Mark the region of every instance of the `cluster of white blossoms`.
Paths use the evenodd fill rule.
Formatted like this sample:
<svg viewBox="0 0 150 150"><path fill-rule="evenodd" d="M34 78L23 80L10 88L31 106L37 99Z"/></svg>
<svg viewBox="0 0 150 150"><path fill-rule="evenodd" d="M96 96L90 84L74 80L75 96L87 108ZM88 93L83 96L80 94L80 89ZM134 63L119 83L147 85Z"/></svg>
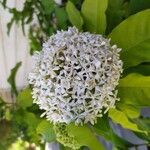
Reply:
<svg viewBox="0 0 150 150"><path fill-rule="evenodd" d="M118 100L116 87L118 83L122 69L122 62L119 57L119 53L121 49L118 49L116 45L110 46L110 40L103 38L101 35L93 34L86 32L79 32L75 27L71 27L66 31L58 31L56 34L51 36L47 42L43 44L43 48L41 52L37 52L34 56L35 60L35 64L32 73L29 74L29 83L33 86L33 90L32 94L35 103L39 105L40 109L45 110L44 114L48 120L54 123L66 123L75 122L75 124L81 124L89 122L93 124L95 123L98 117L100 117L111 108L114 107L115 101Z"/></svg>

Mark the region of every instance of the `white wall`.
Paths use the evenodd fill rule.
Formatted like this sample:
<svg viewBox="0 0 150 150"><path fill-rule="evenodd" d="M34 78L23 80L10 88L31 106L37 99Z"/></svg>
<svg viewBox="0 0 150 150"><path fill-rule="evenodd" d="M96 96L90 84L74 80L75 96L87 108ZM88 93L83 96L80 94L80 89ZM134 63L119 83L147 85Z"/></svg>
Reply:
<svg viewBox="0 0 150 150"><path fill-rule="evenodd" d="M22 61L22 65L19 69L18 74L17 72L16 83L18 88L25 87L23 86L27 85L27 79L28 73L31 69L31 57L29 54L29 50L27 38L25 38L20 27L19 27L14 24L11 31L9 37L7 34L7 24L11 17L11 15L5 10L0 6L0 95L2 95L7 94L3 92L6 91L9 96L8 92L10 88L10 86L7 82L7 79L10 74L11 67L12 68L13 68L17 62ZM23 4L23 0L8 0L8 1L7 5L11 7L17 7L17 9L22 9ZM10 99L8 98L7 98L5 99Z"/></svg>

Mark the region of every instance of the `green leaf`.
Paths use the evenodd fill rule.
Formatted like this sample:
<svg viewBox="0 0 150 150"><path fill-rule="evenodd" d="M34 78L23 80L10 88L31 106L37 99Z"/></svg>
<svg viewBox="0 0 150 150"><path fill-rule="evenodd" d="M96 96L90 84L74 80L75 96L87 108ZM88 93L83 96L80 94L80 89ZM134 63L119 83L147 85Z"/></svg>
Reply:
<svg viewBox="0 0 150 150"><path fill-rule="evenodd" d="M115 27L122 21L125 14L124 15L123 2L125 1L121 0L115 0L111 1L113 0L108 0L108 7L106 12L107 16L107 34L111 32L109 31L113 31L111 30Z"/></svg>
<svg viewBox="0 0 150 150"><path fill-rule="evenodd" d="M118 88L118 95L120 98L120 103L131 104L131 105L139 107L150 106L150 76L145 76L138 74L132 73L134 74L130 74L124 78L120 80L120 82Z"/></svg>
<svg viewBox="0 0 150 150"><path fill-rule="evenodd" d="M145 141L148 141L146 142L144 143L150 143L150 132L149 134L145 133L147 134L143 133L135 132L133 133L141 139Z"/></svg>
<svg viewBox="0 0 150 150"><path fill-rule="evenodd" d="M68 14L70 22L80 30L82 29L83 21L82 17L81 16L79 11L72 2L68 1L67 5L66 6L66 10Z"/></svg>
<svg viewBox="0 0 150 150"><path fill-rule="evenodd" d="M96 131L96 133L105 138L105 140L109 141L115 145L115 146L123 149L128 149L126 148L132 146L132 144L124 139L123 139L116 134L112 129L109 124L109 120L107 115L106 115L104 116L103 117L98 119L96 124L93 126L95 131Z"/></svg>
<svg viewBox="0 0 150 150"><path fill-rule="evenodd" d="M134 106L135 105L130 105L124 104L120 102L118 106L117 104L117 108L119 108L119 110L120 110L128 116L126 117L133 118L138 118L140 115L140 109Z"/></svg>
<svg viewBox="0 0 150 150"><path fill-rule="evenodd" d="M20 62L19 61L13 69L11 69L11 73L7 80L10 85L11 85L11 89L14 94L17 95L18 93L16 86L15 79L17 72L22 63Z"/></svg>
<svg viewBox="0 0 150 150"><path fill-rule="evenodd" d="M139 128L140 129L146 132L144 133L133 132L136 134L134 135L136 135L140 138L148 142L145 142L145 143L149 142L147 143L150 143L150 118L135 118L137 119L132 119L132 121L136 123Z"/></svg>
<svg viewBox="0 0 150 150"><path fill-rule="evenodd" d="M134 121L138 126L140 129L146 131L150 133L150 118L136 118L138 119L134 119Z"/></svg>
<svg viewBox="0 0 150 150"><path fill-rule="evenodd" d="M55 13L57 20L57 25L59 29L64 29L64 31L67 27L67 24L68 18L67 14L64 8L56 7L55 8Z"/></svg>
<svg viewBox="0 0 150 150"><path fill-rule="evenodd" d="M91 150L104 150L104 148L102 144L100 144L100 143L95 136L92 130L86 125L81 126L77 126L72 123L67 126L68 130L68 133L72 135L73 135L73 136L80 144L84 146L88 146L90 149Z"/></svg>
<svg viewBox="0 0 150 150"><path fill-rule="evenodd" d="M15 20L14 19L13 17L10 21L10 22L7 23L7 34L9 37L10 31Z"/></svg>
<svg viewBox="0 0 150 150"><path fill-rule="evenodd" d="M18 94L17 99L17 104L24 109L28 107L32 106L33 101L31 93L31 89L27 88L25 89Z"/></svg>
<svg viewBox="0 0 150 150"><path fill-rule="evenodd" d="M142 64L132 67L129 68L124 70L123 73L123 75L124 77L131 73L136 73L141 74L145 76L150 76L150 63L142 63Z"/></svg>
<svg viewBox="0 0 150 150"><path fill-rule="evenodd" d="M55 4L53 0L42 0L41 2L43 6L44 7L43 12L44 13L47 15L51 14L54 9L54 4Z"/></svg>
<svg viewBox="0 0 150 150"><path fill-rule="evenodd" d="M38 123L39 125L40 119L41 118L39 118L33 113L28 112L24 112L24 116L20 116L24 118L23 119L24 122L27 126L27 135L33 139L36 139L37 137L37 135L35 133Z"/></svg>
<svg viewBox="0 0 150 150"><path fill-rule="evenodd" d="M134 14L142 10L150 8L150 0L130 0L129 7L130 14Z"/></svg>
<svg viewBox="0 0 150 150"><path fill-rule="evenodd" d="M96 1L90 0L85 0L82 5L82 9L81 10L83 18L85 24L85 28L86 30L94 33L103 34L105 33L106 25L106 16L105 12L107 8L108 2L108 0L94 0Z"/></svg>
<svg viewBox="0 0 150 150"><path fill-rule="evenodd" d="M38 134L42 135L42 138L47 142L51 142L55 140L56 139L54 130L53 129L53 125L49 122L45 120L44 120L40 122L36 130L37 134Z"/></svg>
<svg viewBox="0 0 150 150"><path fill-rule="evenodd" d="M143 62L150 62L150 20L149 18L150 14L150 9L143 11L131 16L131 17L128 18L115 28L109 36L114 44L117 44L121 49L122 47L121 56L122 61L123 59L124 64L124 68L129 68L127 67L135 66Z"/></svg>
<svg viewBox="0 0 150 150"><path fill-rule="evenodd" d="M41 119L33 113L27 111L23 109L19 109L15 111L13 115L13 120L12 118L13 123L12 124L15 131L22 132L24 136L30 140L30 142L37 142L39 139L38 135L34 133L36 133L37 124L38 125L40 123Z"/></svg>
<svg viewBox="0 0 150 150"><path fill-rule="evenodd" d="M31 27L29 30L29 34L28 34L30 49L30 54L33 55L35 51L40 51L42 49L41 46L41 41L38 39L40 39L39 34L40 34L38 30L38 32L36 31Z"/></svg>
<svg viewBox="0 0 150 150"><path fill-rule="evenodd" d="M144 132L140 130L139 130L137 125L129 121L129 120L125 114L123 112L116 109L110 109L109 112L109 116L115 123L119 124L123 127L131 130L139 132Z"/></svg>

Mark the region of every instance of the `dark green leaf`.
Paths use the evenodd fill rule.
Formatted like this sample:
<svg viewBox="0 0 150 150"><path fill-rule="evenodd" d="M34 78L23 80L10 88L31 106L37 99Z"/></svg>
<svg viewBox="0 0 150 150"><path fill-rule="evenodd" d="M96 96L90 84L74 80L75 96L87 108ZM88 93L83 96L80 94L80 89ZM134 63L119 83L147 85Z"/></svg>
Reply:
<svg viewBox="0 0 150 150"><path fill-rule="evenodd" d="M68 14L70 22L80 30L82 29L83 21L82 17L81 16L79 11L72 2L68 1L67 5L66 6L66 10Z"/></svg>
<svg viewBox="0 0 150 150"><path fill-rule="evenodd" d="M37 134L34 133L36 133L36 129L41 120L40 118L35 115L35 114L22 109L19 109L15 111L13 115L13 124L12 124L14 129L16 130L14 131L19 131L21 136L23 133L25 137L26 138L32 142L36 142L40 139L39 138Z"/></svg>
<svg viewBox="0 0 150 150"><path fill-rule="evenodd" d="M150 143L150 134L146 134L137 132L134 132L135 135L144 140L148 142L146 142L145 143L149 142L147 143Z"/></svg>
<svg viewBox="0 0 150 150"><path fill-rule="evenodd" d="M130 0L129 7L130 14L134 14L142 10L150 8L150 0Z"/></svg>
<svg viewBox="0 0 150 150"><path fill-rule="evenodd" d="M120 137L115 133L114 132L110 126L109 124L109 120L106 114L105 116L102 116L104 117L98 119L97 123L93 126L95 131L96 131L96 133L105 138L105 140L109 141L115 145L115 146L123 149L128 149L126 148L131 146L133 145L129 142L125 140Z"/></svg>
<svg viewBox="0 0 150 150"><path fill-rule="evenodd" d="M7 33L9 36L11 28L15 20L14 19L13 17L7 25Z"/></svg>
<svg viewBox="0 0 150 150"><path fill-rule="evenodd" d="M131 68L126 69L123 71L123 75L124 77L129 74L132 73L136 73L141 74L145 76L150 76L150 63L143 63L134 67L129 67Z"/></svg>
<svg viewBox="0 0 150 150"><path fill-rule="evenodd" d="M150 43L149 45L150 39L150 18L149 20L150 13L150 9L143 11L136 14L128 18L115 28L109 36L112 40L112 43L117 44L121 49L122 47L121 56L122 61L123 59L124 64L124 68L129 68L127 67L135 66L143 62L150 62Z"/></svg>
<svg viewBox="0 0 150 150"><path fill-rule="evenodd" d="M13 92L16 96L18 94L16 86L15 79L17 72L22 63L20 62L19 61L13 69L11 69L11 73L7 80L11 86L12 93Z"/></svg>
<svg viewBox="0 0 150 150"><path fill-rule="evenodd" d="M95 0L93 3L93 0L85 0L82 5L82 9L81 10L83 18L85 24L83 25L85 25L85 29L88 31L96 33L103 34L105 33L106 25L106 16L105 12L107 8L108 2L108 0Z"/></svg>
<svg viewBox="0 0 150 150"><path fill-rule="evenodd" d="M44 8L43 13L48 14L48 15L51 14L54 9L54 4L55 4L53 0L42 0L41 2Z"/></svg>
<svg viewBox="0 0 150 150"><path fill-rule="evenodd" d="M124 0L108 0L108 7L106 12L107 16L107 31L106 29L107 34L110 33L111 30L115 27L123 20L124 14L125 13L123 8L123 4Z"/></svg>
<svg viewBox="0 0 150 150"><path fill-rule="evenodd" d="M138 126L140 129L146 131L150 133L150 118L136 118L138 119L134 119L134 121Z"/></svg>
<svg viewBox="0 0 150 150"><path fill-rule="evenodd" d="M134 122L138 125L139 129L144 130L142 131L146 131L146 133L139 133L135 132L136 135L142 139L148 142L145 142L145 143L149 142L147 143L150 143L150 118L136 118L138 119L133 119Z"/></svg>
<svg viewBox="0 0 150 150"><path fill-rule="evenodd" d="M59 29L65 29L68 27L66 26L67 24L68 17L66 12L64 8L56 7L55 8L55 13L57 20L57 25Z"/></svg>

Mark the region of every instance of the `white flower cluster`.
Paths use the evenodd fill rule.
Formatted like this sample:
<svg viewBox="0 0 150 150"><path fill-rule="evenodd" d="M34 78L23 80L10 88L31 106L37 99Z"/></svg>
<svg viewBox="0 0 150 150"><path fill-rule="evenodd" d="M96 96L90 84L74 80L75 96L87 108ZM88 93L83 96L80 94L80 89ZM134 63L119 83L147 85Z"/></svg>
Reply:
<svg viewBox="0 0 150 150"><path fill-rule="evenodd" d="M75 27L71 28L71 27L66 31L58 31L57 34L51 36L47 42L43 44L43 48L42 51L35 54L35 65L33 71L29 76L29 82L33 87L33 93L34 102L39 105L40 109L45 110L44 116L46 114L47 119L54 123L64 122L65 123L75 122L77 124L81 124L89 122L93 124L96 122L97 117L101 117L103 113L107 112L110 108L114 106L116 100L118 100L117 96L117 92L115 88L118 84L119 77L122 71L122 62L119 58L119 51L122 49L118 49L116 45L111 47L110 40L103 38L101 35L91 34L87 32L79 32Z"/></svg>

